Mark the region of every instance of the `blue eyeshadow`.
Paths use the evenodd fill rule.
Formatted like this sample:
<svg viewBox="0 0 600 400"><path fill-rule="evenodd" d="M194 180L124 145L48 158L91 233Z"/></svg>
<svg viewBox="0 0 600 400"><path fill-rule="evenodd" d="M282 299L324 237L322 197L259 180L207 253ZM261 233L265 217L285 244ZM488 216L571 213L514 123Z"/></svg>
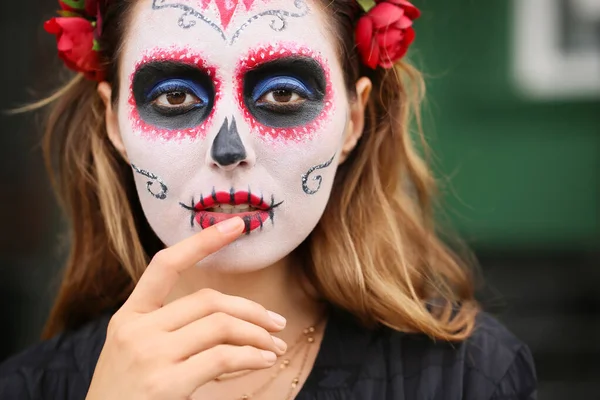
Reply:
<svg viewBox="0 0 600 400"><path fill-rule="evenodd" d="M174 130L186 129L198 126L208 118L214 105L215 97L215 89L213 80L206 72L192 65L170 61L157 61L142 65L134 74L132 85L132 91L140 118L149 124L163 129ZM185 106L166 107L156 104L157 98L164 94L178 92L193 96L199 100Z"/></svg>
<svg viewBox="0 0 600 400"><path fill-rule="evenodd" d="M146 95L146 101L151 102L163 94L174 92L183 92L195 95L198 99L202 100L202 104L207 104L209 101L209 92L201 85L197 82L189 79L172 78L174 79L168 79L160 82L150 89Z"/></svg>
<svg viewBox="0 0 600 400"><path fill-rule="evenodd" d="M324 71L320 64L312 58L301 56L291 56L273 60L260 65L246 72L243 78L243 90L244 102L251 115L263 125L276 128L298 127L311 122L319 115L324 106L324 102L327 85ZM291 92L299 96L303 101L273 101L261 100L262 97L271 92L275 93L280 91L285 93L284 99Z"/></svg>
<svg viewBox="0 0 600 400"><path fill-rule="evenodd" d="M272 77L268 77L257 83L252 92L252 97L255 102L259 100L264 95L272 91L285 90L295 92L303 98L312 99L314 98L314 90L312 90L300 80L291 76L276 76Z"/></svg>

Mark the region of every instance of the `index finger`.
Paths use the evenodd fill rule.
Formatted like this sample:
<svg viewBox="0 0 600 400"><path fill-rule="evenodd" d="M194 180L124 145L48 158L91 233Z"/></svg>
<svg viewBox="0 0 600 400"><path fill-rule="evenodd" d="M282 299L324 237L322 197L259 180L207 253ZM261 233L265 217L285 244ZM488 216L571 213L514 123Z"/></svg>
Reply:
<svg viewBox="0 0 600 400"><path fill-rule="evenodd" d="M153 311L161 307L183 271L191 267L206 257L232 242L240 236L246 227L241 217L233 217L204 230L166 249L162 250L155 255L130 296L123 307L133 312L144 313Z"/></svg>

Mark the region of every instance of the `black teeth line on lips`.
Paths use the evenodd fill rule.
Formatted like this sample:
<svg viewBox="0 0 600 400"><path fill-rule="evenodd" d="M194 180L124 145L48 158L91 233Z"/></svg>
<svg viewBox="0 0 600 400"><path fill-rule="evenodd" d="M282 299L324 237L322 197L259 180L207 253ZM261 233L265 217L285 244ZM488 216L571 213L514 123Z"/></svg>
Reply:
<svg viewBox="0 0 600 400"><path fill-rule="evenodd" d="M251 204L251 196L252 198L251 190L250 186L248 186L248 204Z"/></svg>
<svg viewBox="0 0 600 400"><path fill-rule="evenodd" d="M191 228L195 227L194 226L194 221L195 213L193 212L191 212L190 221ZM191 201L192 209L195 210L195 204L193 196Z"/></svg>
<svg viewBox="0 0 600 400"><path fill-rule="evenodd" d="M196 211L195 208L195 204L194 199L192 196L191 202L191 206L189 206L181 202L179 203L181 207L182 207L186 210L191 211L190 222L192 229L194 226L194 220Z"/></svg>
<svg viewBox="0 0 600 400"><path fill-rule="evenodd" d="M189 206L181 202L179 204L185 209L191 211L196 211L194 207L193 206ZM192 205L193 203L193 198L192 200Z"/></svg>
<svg viewBox="0 0 600 400"><path fill-rule="evenodd" d="M218 203L216 192L216 191L215 187L213 187L211 196L212 196L213 201L216 203Z"/></svg>
<svg viewBox="0 0 600 400"><path fill-rule="evenodd" d="M243 219L245 226L245 234L248 235L250 234L251 222L251 217L249 216L244 216ZM259 219L260 221L260 217L258 217Z"/></svg>
<svg viewBox="0 0 600 400"><path fill-rule="evenodd" d="M274 213L273 209L274 203L274 197L272 194L271 199L271 201L269 211L269 216L271 220L273 227L274 225Z"/></svg>
<svg viewBox="0 0 600 400"><path fill-rule="evenodd" d="M252 218L256 218L260 226L260 230L262 231L264 227L264 223L262 219L259 215L254 216L246 216L242 218L245 225L245 229L247 236L252 232L250 230ZM197 213L196 206L197 204L192 196L191 206L179 201L179 205L186 210L191 211L190 224L193 229L196 213ZM284 202L275 203L274 195L271 195L271 200L268 212L269 218L274 226L274 211L277 207L281 206ZM202 228L204 225L206 215L201 213L199 224ZM211 226L215 225L216 221L214 217L210 217L209 222ZM199 203L204 207L204 198L201 194ZM250 186L248 191L249 195L249 202L250 204L251 191L250 193ZM213 197L216 197L215 189L213 187ZM263 196L261 193L261 205L263 202Z"/></svg>
<svg viewBox="0 0 600 400"><path fill-rule="evenodd" d="M269 213L269 217L273 225L274 225L274 211L275 209L283 204L283 200L279 203L275 204L275 202L274 195L271 195L271 200L270 207L268 211ZM261 229L262 227L262 220L261 222Z"/></svg>
<svg viewBox="0 0 600 400"><path fill-rule="evenodd" d="M203 196L201 193L200 199L200 203L203 208L205 208L205 205Z"/></svg>
<svg viewBox="0 0 600 400"><path fill-rule="evenodd" d="M235 191L233 187L231 187L230 190L230 205L235 205Z"/></svg>

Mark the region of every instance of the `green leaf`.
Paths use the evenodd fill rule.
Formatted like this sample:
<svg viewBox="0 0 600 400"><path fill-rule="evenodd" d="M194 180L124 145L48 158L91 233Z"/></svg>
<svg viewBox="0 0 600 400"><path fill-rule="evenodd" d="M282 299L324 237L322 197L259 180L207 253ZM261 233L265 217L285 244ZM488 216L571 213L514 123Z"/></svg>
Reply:
<svg viewBox="0 0 600 400"><path fill-rule="evenodd" d="M65 17L82 17L79 13L72 11L63 10L59 10L58 13L60 16Z"/></svg>
<svg viewBox="0 0 600 400"><path fill-rule="evenodd" d="M97 52L101 50L101 47L99 42L95 39L93 41L93 47L92 49Z"/></svg>
<svg viewBox="0 0 600 400"><path fill-rule="evenodd" d="M375 6L376 4L374 0L357 0L357 1L361 7L365 12L367 12Z"/></svg>
<svg viewBox="0 0 600 400"><path fill-rule="evenodd" d="M85 0L61 0L64 4L73 9L82 10L86 9L85 8Z"/></svg>

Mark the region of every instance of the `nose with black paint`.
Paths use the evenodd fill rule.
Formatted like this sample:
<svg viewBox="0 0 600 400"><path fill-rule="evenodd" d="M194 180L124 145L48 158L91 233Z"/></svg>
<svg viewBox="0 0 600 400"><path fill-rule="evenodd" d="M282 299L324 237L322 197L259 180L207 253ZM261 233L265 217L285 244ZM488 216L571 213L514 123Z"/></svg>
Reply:
<svg viewBox="0 0 600 400"><path fill-rule="evenodd" d="M211 151L211 157L214 163L219 167L225 169L230 170L248 161L248 152L241 139L234 116L233 118L232 116L230 124L228 118L225 119L221 127L212 144Z"/></svg>

